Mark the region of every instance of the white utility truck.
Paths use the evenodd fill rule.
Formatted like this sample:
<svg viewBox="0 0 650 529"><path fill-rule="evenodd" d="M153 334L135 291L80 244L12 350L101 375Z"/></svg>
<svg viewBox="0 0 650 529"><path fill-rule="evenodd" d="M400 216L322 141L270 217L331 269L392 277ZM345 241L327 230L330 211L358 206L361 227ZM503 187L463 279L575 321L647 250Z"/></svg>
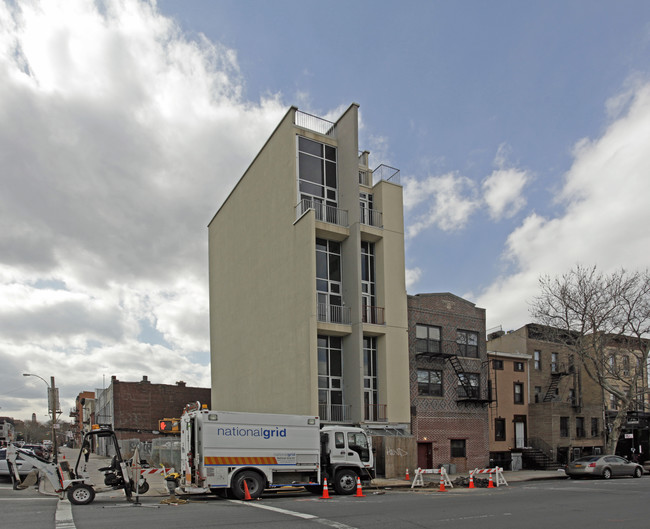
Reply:
<svg viewBox="0 0 650 529"><path fill-rule="evenodd" d="M181 468L179 488L185 494L209 492L244 499L246 488L253 499L259 497L264 489L288 486L303 486L315 495L321 493L324 477L338 494L352 494L356 489L357 476L366 483L374 478L373 454L368 437L361 428L341 426L320 426L319 417L292 415L215 411L197 403L186 407L181 418Z"/></svg>

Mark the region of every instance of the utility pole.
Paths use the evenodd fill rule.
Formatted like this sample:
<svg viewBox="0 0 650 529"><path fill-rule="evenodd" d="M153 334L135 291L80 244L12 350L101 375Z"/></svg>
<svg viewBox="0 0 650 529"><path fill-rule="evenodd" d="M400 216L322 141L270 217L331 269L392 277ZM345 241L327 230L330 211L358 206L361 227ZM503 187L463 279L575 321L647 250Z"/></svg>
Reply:
<svg viewBox="0 0 650 529"><path fill-rule="evenodd" d="M53 458L54 462L58 464L58 451L56 435L56 430L58 425L57 420L57 412L59 412L59 395L58 390L55 386L55 377L52 375L50 385L45 379L38 375L30 373L23 373L23 376L32 376L40 379L45 383L48 388L48 411L51 416L51 432L52 440Z"/></svg>

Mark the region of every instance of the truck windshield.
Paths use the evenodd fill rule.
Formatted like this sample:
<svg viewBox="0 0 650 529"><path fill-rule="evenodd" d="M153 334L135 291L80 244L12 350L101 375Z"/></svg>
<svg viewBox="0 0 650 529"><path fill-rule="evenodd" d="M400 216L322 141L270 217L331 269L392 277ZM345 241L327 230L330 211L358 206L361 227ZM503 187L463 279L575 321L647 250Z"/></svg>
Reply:
<svg viewBox="0 0 650 529"><path fill-rule="evenodd" d="M348 445L349 449L359 454L361 461L366 462L370 461L370 453L367 438L365 434L357 432L348 432Z"/></svg>

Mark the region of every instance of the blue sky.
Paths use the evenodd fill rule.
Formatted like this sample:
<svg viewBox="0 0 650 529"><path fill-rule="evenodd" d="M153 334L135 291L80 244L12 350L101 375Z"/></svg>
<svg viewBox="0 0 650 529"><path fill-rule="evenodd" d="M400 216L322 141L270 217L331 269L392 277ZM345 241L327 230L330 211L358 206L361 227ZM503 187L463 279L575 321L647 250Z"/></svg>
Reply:
<svg viewBox="0 0 650 529"><path fill-rule="evenodd" d="M101 387L103 379L139 380L143 374L155 382L208 386L207 223L289 106L334 119L353 101L361 104L361 147L370 150L374 166L385 162L401 169L405 201L407 280L409 293L451 291L487 309L488 326L518 327L529 320L527 300L535 294L539 275L562 273L578 262L608 270L646 268L650 215L646 203L650 188L650 3L643 1L465 1L431 2L330 1L263 1L123 0L99 5L89 0L0 1L0 307L1 414L29 417L33 410L44 416L42 383L19 376L26 371L57 378L67 407L78 392Z"/></svg>

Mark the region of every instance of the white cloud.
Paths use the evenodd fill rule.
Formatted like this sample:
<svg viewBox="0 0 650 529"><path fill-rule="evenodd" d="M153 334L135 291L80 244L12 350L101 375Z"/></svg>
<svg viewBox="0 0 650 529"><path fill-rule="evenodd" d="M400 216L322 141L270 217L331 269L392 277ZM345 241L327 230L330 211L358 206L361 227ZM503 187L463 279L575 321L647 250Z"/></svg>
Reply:
<svg viewBox="0 0 650 529"><path fill-rule="evenodd" d="M62 381L62 397L69 400L79 391L100 385L103 374L138 380L146 373L153 382L172 383L182 378L192 385L209 385L208 368L191 360L208 350L207 253L207 223L287 109L277 96L254 103L242 100L242 84L235 52L201 37L188 41L174 22L158 13L154 3L132 0L104 3L101 9L93 2L77 0L0 3L0 163L0 360L6 368L0 375L0 386L18 391L1 390L3 413L31 410L43 400L28 401L31 385L19 373L26 370ZM165 344L139 343L144 324L151 326Z"/></svg>
<svg viewBox="0 0 650 529"><path fill-rule="evenodd" d="M418 282L422 274L421 269L417 267L409 269L408 267L405 271L406 287L407 291Z"/></svg>
<svg viewBox="0 0 650 529"><path fill-rule="evenodd" d="M516 327L529 321L528 308L525 302L537 293L537 280L541 274L558 274L566 271L577 263L588 265L595 264L605 271L623 267L630 269L645 269L648 265L647 248L650 244L650 210L646 201L650 193L650 91L650 83L637 86L632 95L616 96L607 107L620 106L622 98L628 101L627 108L618 110L619 117L609 125L600 138L584 139L576 143L573 164L565 176L564 186L556 199L565 207L563 214L555 218L544 218L535 214L530 214L508 238L506 256L514 266L516 273L499 279L480 296L477 304L488 308L489 326L499 324Z"/></svg>
<svg viewBox="0 0 650 529"><path fill-rule="evenodd" d="M415 237L423 230L433 226L444 231L453 231L463 227L481 202L476 197L473 181L467 178L453 173L448 173L442 176L430 176L423 180L408 178L403 179L404 191L404 205L410 217L406 231L409 238Z"/></svg>
<svg viewBox="0 0 650 529"><path fill-rule="evenodd" d="M526 200L523 194L524 187L529 180L529 177L526 171L511 168L509 169L497 169L489 176L484 180L482 185L484 197L490 216L494 220L498 220L502 218L511 218L526 205Z"/></svg>

